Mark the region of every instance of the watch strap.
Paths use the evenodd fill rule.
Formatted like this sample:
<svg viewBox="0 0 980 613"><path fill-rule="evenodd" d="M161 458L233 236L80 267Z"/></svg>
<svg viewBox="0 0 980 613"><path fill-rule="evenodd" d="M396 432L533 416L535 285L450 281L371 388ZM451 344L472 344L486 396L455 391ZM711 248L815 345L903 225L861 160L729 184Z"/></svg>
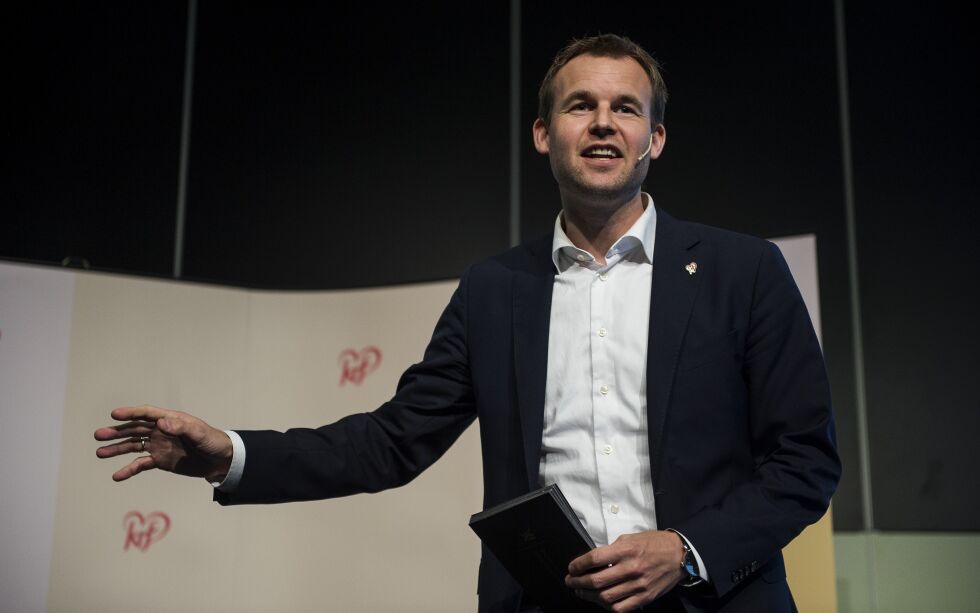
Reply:
<svg viewBox="0 0 980 613"><path fill-rule="evenodd" d="M684 552L684 554L680 565L686 576L679 584L683 587L692 587L703 582L703 578L700 575L700 570L696 558L692 549L685 537L675 530L669 528L665 530L675 533L680 538Z"/></svg>

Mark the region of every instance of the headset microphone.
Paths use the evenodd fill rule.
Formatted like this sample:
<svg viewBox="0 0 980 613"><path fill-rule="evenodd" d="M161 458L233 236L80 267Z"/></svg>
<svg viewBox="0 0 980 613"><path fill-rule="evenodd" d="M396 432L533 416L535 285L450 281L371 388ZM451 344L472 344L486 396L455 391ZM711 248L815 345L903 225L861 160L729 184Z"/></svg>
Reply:
<svg viewBox="0 0 980 613"><path fill-rule="evenodd" d="M637 162L641 162L650 152L652 148L653 139L653 135L651 135L649 144L647 148L643 153L642 155L637 158Z"/></svg>

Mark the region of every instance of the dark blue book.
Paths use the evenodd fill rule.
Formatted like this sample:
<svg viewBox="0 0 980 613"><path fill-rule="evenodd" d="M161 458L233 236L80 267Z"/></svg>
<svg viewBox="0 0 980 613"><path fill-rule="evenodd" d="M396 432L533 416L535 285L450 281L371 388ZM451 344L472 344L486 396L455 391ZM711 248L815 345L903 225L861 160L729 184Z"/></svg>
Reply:
<svg viewBox="0 0 980 613"><path fill-rule="evenodd" d="M471 516L469 525L492 553L525 590L525 601L541 606L546 611L599 611L598 607L579 598L564 583L570 561L596 547L556 484L552 484Z"/></svg>

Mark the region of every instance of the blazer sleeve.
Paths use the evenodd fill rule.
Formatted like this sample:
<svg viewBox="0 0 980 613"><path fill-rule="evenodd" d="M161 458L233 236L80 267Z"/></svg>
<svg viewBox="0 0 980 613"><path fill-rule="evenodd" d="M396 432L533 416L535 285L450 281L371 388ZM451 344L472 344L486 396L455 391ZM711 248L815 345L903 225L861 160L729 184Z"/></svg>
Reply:
<svg viewBox="0 0 980 613"><path fill-rule="evenodd" d="M829 387L822 353L801 295L778 248L769 242L758 259L744 350L743 376L748 394L748 428L754 468L749 478L735 485L719 503L702 509L672 526L685 535L697 548L710 573L712 590L720 597L754 573L809 524L818 520L826 511L840 476L841 466L837 451Z"/></svg>
<svg viewBox="0 0 980 613"><path fill-rule="evenodd" d="M467 353L467 277L465 273L439 320L421 362L410 367L401 377L394 397L373 412L350 415L332 424L315 429L296 428L285 431L239 431L247 451L245 467L238 489L231 493L216 491L214 497L220 504L273 503L330 498L359 493L374 492L406 484L438 459L476 418L476 412Z"/></svg>

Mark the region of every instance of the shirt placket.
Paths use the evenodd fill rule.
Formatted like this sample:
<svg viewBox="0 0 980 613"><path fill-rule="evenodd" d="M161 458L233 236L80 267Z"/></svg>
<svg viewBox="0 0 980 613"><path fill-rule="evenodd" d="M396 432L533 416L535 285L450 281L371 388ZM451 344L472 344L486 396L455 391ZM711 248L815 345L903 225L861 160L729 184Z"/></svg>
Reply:
<svg viewBox="0 0 980 613"><path fill-rule="evenodd" d="M621 511L615 485L617 481L614 468L613 425L610 415L616 410L617 394L614 383L613 356L610 350L610 293L612 289L611 269L616 262L607 260L607 265L594 271L590 284L590 354L593 376L593 450L596 463L599 495L607 543L610 526L616 523L616 517Z"/></svg>

